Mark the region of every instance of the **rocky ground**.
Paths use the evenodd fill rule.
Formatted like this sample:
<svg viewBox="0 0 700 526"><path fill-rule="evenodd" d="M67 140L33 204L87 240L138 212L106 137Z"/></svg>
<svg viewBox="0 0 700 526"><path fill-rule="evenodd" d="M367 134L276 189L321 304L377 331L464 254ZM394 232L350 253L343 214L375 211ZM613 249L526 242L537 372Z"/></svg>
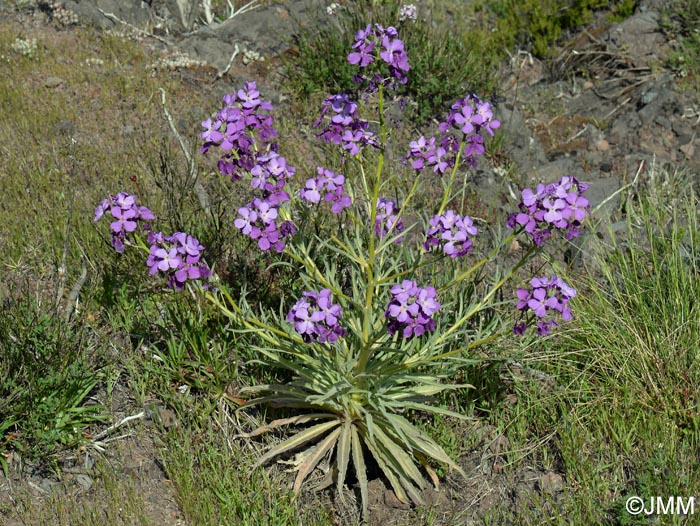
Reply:
<svg viewBox="0 0 700 526"><path fill-rule="evenodd" d="M681 90L674 75L659 65L674 45L660 28L660 0L641 0L633 16L620 23L610 23L602 18L582 31L550 67L526 53L515 54L504 70L503 92L497 105L506 140L504 151L511 169L526 175L529 181L552 181L569 174L591 183L589 195L594 205L605 202L618 188L635 180L638 185L664 183L645 180L650 163L671 163L686 167L692 183L700 163L700 107L695 99ZM47 28L65 18L68 30L74 21L112 31L126 32L158 52L163 63L179 64L178 75L197 69L196 78L209 85L234 86L246 80L256 80L261 91L276 103L282 102L280 55L289 51L295 21L303 21L309 10L319 9L320 3L308 0L263 1L259 7L224 22L197 27L188 23L188 14L179 12L177 1L65 0L60 8L49 2L40 2L41 10L16 10L13 2L0 2L3 15L15 17L18 25ZM531 492L555 495L565 487L562 474L523 468L520 472L505 474L500 452L507 448L507 439L490 429L482 429L483 443L459 461L471 478L467 482L448 479L444 494L429 497L440 504L441 514L473 509L474 517L505 500L518 507ZM157 430L174 424L167 410L154 408L145 416L145 433L128 439L110 452L110 459L150 502L147 513L153 523L180 524L184 521L157 455ZM36 499L48 499L57 482L54 474L26 469L21 476L0 485L0 502L11 502L19 484L24 486ZM377 479L372 488L373 524L400 524L410 514ZM505 165L495 168L484 163L472 177L476 189L490 203L500 194L517 191L509 186ZM95 479L84 457L68 463L63 482L89 498ZM603 207L610 211L617 206L614 198ZM8 519L7 525L21 524Z"/></svg>

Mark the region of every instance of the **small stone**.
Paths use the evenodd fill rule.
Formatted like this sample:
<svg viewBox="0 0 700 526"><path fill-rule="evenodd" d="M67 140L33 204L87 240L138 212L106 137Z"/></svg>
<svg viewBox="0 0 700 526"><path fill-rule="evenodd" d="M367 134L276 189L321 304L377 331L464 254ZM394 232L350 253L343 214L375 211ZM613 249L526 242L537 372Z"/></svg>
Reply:
<svg viewBox="0 0 700 526"><path fill-rule="evenodd" d="M89 476L84 474L78 474L75 479L78 484L86 491L87 491L92 487L94 483L93 479Z"/></svg>
<svg viewBox="0 0 700 526"><path fill-rule="evenodd" d="M612 164L609 162L604 162L600 164L600 168L601 172L603 172L608 173L612 171Z"/></svg>
<svg viewBox="0 0 700 526"><path fill-rule="evenodd" d="M540 477L537 482L537 486L541 493L551 495L563 491L564 485L563 478L559 473L549 472Z"/></svg>
<svg viewBox="0 0 700 526"><path fill-rule="evenodd" d="M678 148L683 152L687 159L691 159L694 155L695 153L695 148L694 144L690 143L683 145Z"/></svg>
<svg viewBox="0 0 700 526"><path fill-rule="evenodd" d="M672 125L670 119L669 119L663 115L657 115L655 119L655 123L662 127L666 129L671 129Z"/></svg>
<svg viewBox="0 0 700 526"><path fill-rule="evenodd" d="M640 99L640 103L643 105L647 105L654 101L658 96L658 92L654 91L650 91L643 93Z"/></svg>
<svg viewBox="0 0 700 526"><path fill-rule="evenodd" d="M602 139L596 143L595 146L596 150L601 152L605 152L609 150L610 146L607 140L606 139Z"/></svg>
<svg viewBox="0 0 700 526"><path fill-rule="evenodd" d="M387 489L384 493L384 502L387 507L395 509L410 510L411 506L410 503L407 503L400 501L392 489Z"/></svg>
<svg viewBox="0 0 700 526"><path fill-rule="evenodd" d="M584 82L583 87L584 90L589 90L593 88L594 87L594 83L593 82L589 80Z"/></svg>
<svg viewBox="0 0 700 526"><path fill-rule="evenodd" d="M688 123L680 121L675 121L672 126L672 128L677 137L680 144L683 145L690 143L693 139L695 135L691 126L688 125Z"/></svg>
<svg viewBox="0 0 700 526"><path fill-rule="evenodd" d="M51 76L46 78L44 82L44 87L50 88L54 88L58 87L64 83L65 82L63 78Z"/></svg>

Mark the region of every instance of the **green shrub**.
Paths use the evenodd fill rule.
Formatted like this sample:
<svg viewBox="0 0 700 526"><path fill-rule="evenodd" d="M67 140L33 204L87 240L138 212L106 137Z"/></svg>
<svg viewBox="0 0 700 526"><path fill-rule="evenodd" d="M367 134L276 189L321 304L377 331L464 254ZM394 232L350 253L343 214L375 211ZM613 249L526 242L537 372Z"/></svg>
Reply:
<svg viewBox="0 0 700 526"><path fill-rule="evenodd" d="M494 22L496 29L494 39L507 48L518 46L528 46L537 57L546 57L552 55L552 45L564 36L566 32L590 23L594 11L602 9L612 9L614 17L619 20L631 15L636 3L631 0L571 0L483 0L475 6L475 11L484 11Z"/></svg>
<svg viewBox="0 0 700 526"><path fill-rule="evenodd" d="M321 9L314 23L299 28L296 40L299 54L287 63L291 88L305 98L316 92L346 93L357 96L357 87L351 80L356 68L348 63L346 58L353 44L356 31L370 23L378 23L384 26L395 26L400 32L407 51L411 56L411 68L410 81L397 93L410 98L415 110L412 117L421 122L444 114L450 103L468 93L478 93L485 98L493 97L497 81L495 70L506 50L493 46L493 38L488 30L474 27L468 28L458 21L446 25L432 13L421 13L417 21L399 21L399 6L395 1L375 5L365 0L353 3L349 7L339 10L332 19Z"/></svg>

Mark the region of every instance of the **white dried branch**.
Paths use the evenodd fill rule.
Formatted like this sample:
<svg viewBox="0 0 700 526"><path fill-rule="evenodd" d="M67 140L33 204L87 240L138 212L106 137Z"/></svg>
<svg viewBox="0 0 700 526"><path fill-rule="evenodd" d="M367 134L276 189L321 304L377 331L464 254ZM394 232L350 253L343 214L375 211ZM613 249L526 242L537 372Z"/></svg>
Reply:
<svg viewBox="0 0 700 526"><path fill-rule="evenodd" d="M93 437L93 443L105 443L107 442L101 442L104 438L111 434L114 431L127 423L138 419L142 419L145 415L145 411L143 411L135 415L129 416L124 418L120 421L110 426L106 429L100 433Z"/></svg>
<svg viewBox="0 0 700 526"><path fill-rule="evenodd" d="M197 176L197 169L195 161L185 144L184 140L178 131L170 114L167 108L166 101L166 93L163 88L159 88L161 95L161 99L163 110L172 132L175 136L186 159L188 164L188 179L187 183L192 185L202 208L209 214L210 210L209 197L204 188L199 182Z"/></svg>

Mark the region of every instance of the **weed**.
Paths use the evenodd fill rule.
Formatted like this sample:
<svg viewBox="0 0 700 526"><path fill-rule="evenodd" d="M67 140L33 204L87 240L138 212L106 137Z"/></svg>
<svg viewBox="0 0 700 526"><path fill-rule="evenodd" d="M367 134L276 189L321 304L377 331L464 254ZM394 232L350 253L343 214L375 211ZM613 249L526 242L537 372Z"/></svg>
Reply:
<svg viewBox="0 0 700 526"><path fill-rule="evenodd" d="M88 403L88 398L98 382L93 371L99 366L92 355L93 349L85 329L78 325L67 324L41 304L26 299L17 302L0 317L0 401L0 421L5 422L3 432L6 447L10 445L32 458L53 454L63 448L72 448L84 442L83 431L90 425L103 419L102 408L97 405Z"/></svg>

